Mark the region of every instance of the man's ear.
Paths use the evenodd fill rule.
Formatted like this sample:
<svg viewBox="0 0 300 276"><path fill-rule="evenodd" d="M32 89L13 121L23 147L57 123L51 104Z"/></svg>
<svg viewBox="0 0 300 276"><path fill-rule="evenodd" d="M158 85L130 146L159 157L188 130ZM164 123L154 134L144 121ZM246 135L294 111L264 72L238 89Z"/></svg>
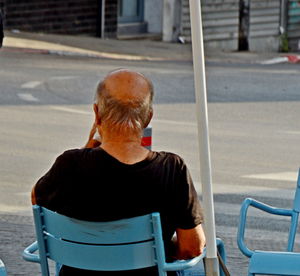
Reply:
<svg viewBox="0 0 300 276"><path fill-rule="evenodd" d="M145 129L149 124L152 119L153 115L153 109L151 109L149 113L149 115L145 125L144 126Z"/></svg>
<svg viewBox="0 0 300 276"><path fill-rule="evenodd" d="M93 108L95 117L95 121L96 125L100 125L101 124L101 120L99 116L98 108L97 104L93 104Z"/></svg>

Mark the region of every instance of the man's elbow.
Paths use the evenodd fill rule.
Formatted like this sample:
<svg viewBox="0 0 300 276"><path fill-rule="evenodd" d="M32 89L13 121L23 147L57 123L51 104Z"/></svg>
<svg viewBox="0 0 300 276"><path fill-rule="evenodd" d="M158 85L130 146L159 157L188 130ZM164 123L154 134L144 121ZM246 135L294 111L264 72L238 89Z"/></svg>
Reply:
<svg viewBox="0 0 300 276"><path fill-rule="evenodd" d="M35 188L34 186L31 192L31 201L32 205L35 205L36 203L36 201Z"/></svg>
<svg viewBox="0 0 300 276"><path fill-rule="evenodd" d="M182 250L182 249L177 251L177 255L176 258L179 259L184 260L191 259L200 255L203 253L203 249L199 248L193 248L195 249L190 248L186 250Z"/></svg>
<svg viewBox="0 0 300 276"><path fill-rule="evenodd" d="M206 241L205 236L201 225L198 225L198 226L192 229L186 230L181 229L177 229L177 248L178 250L177 254L180 259L189 259L200 255L204 252L203 251Z"/></svg>

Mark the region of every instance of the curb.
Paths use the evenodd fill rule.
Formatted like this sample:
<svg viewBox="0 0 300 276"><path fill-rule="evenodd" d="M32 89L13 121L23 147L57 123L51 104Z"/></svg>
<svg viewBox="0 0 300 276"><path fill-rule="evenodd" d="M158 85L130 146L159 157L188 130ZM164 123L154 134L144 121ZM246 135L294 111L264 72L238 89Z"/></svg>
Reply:
<svg viewBox="0 0 300 276"><path fill-rule="evenodd" d="M50 54L50 51L49 50L37 49L28 48L12 47L5 47L5 46L0 50L3 52L18 52L29 53L46 54Z"/></svg>
<svg viewBox="0 0 300 276"><path fill-rule="evenodd" d="M180 60L168 58L133 55L126 54L120 53L121 54L116 53L100 52L91 53L87 52L86 53L82 52L72 51L44 49L38 49L22 47L18 47L4 46L1 51L10 52L19 52L28 53L45 54L63 56L84 57L102 59L118 60L139 61L154 61L158 62L167 61L186 61L184 60Z"/></svg>

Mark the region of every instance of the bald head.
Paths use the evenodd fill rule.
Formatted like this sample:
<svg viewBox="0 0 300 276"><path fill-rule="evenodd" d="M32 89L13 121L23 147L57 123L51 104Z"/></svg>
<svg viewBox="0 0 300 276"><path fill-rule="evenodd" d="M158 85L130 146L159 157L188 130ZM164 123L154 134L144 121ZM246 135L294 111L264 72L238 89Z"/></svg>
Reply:
<svg viewBox="0 0 300 276"><path fill-rule="evenodd" d="M96 95L96 103L98 107L98 116L100 121L114 131L123 132L141 132L146 127L150 120L152 115L152 110L153 88L151 81L146 78L145 76L137 72L126 69L120 69L112 72L107 75L102 82L99 83Z"/></svg>
<svg viewBox="0 0 300 276"><path fill-rule="evenodd" d="M146 77L139 73L125 69L122 69L111 72L103 81L103 85L106 91L113 97L118 100L126 102L145 99L152 96L152 85L150 81Z"/></svg>

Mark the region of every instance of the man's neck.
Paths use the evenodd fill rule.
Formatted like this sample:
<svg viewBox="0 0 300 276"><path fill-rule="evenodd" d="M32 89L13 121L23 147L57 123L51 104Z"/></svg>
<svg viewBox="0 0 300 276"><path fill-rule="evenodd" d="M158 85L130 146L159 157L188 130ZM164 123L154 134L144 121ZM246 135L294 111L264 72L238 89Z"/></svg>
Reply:
<svg viewBox="0 0 300 276"><path fill-rule="evenodd" d="M149 151L141 146L141 137L137 136L129 138L125 136L113 137L112 136L108 137L104 135L102 138L102 142L100 147L112 156L117 159L121 162L127 164L134 164L142 161L148 157Z"/></svg>

